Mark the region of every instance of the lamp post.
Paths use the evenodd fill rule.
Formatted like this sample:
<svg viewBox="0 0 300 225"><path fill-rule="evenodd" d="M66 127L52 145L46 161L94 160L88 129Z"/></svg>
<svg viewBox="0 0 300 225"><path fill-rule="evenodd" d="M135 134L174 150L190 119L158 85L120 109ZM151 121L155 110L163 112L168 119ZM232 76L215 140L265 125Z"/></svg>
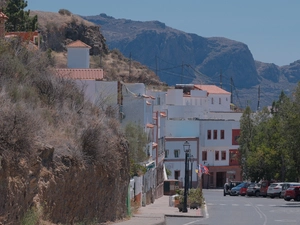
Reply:
<svg viewBox="0 0 300 225"><path fill-rule="evenodd" d="M188 159L190 151L190 145L188 141L185 141L184 145L183 143L183 147L185 154L185 176L184 193L184 200L182 212L188 212L187 207L187 196L189 181L189 170L188 172L189 166Z"/></svg>
<svg viewBox="0 0 300 225"><path fill-rule="evenodd" d="M190 155L189 160L191 163L191 178L190 185L190 189L192 189L192 184L194 183L192 183L193 169L193 164L194 160L193 155Z"/></svg>

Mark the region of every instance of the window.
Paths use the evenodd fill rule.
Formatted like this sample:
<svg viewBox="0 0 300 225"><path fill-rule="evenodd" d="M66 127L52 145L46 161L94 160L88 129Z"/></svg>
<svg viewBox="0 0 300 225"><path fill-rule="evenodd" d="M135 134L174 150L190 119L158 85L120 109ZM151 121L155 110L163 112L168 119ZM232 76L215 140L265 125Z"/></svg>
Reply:
<svg viewBox="0 0 300 225"><path fill-rule="evenodd" d="M207 133L207 139L210 140L211 138L211 130L208 130Z"/></svg>
<svg viewBox="0 0 300 225"><path fill-rule="evenodd" d="M160 105L160 97L157 97L157 105Z"/></svg>
<svg viewBox="0 0 300 225"><path fill-rule="evenodd" d="M169 150L165 150L165 158L168 158L169 152Z"/></svg>
<svg viewBox="0 0 300 225"><path fill-rule="evenodd" d="M175 172L174 170L174 178L177 180L179 180L180 175L180 171L176 170Z"/></svg>
<svg viewBox="0 0 300 225"><path fill-rule="evenodd" d="M214 100L215 99L211 98L211 104L214 104Z"/></svg>
<svg viewBox="0 0 300 225"><path fill-rule="evenodd" d="M213 133L213 139L217 139L217 130L214 130Z"/></svg>
<svg viewBox="0 0 300 225"><path fill-rule="evenodd" d="M174 157L177 158L179 157L180 151L181 150L175 149L174 152Z"/></svg>
<svg viewBox="0 0 300 225"><path fill-rule="evenodd" d="M225 134L224 130L221 130L220 133L220 139L224 139L225 135Z"/></svg>
<svg viewBox="0 0 300 225"><path fill-rule="evenodd" d="M215 151L215 160L219 160L219 151Z"/></svg>
<svg viewBox="0 0 300 225"><path fill-rule="evenodd" d="M207 151L202 151L202 161L206 161L207 159Z"/></svg>
<svg viewBox="0 0 300 225"><path fill-rule="evenodd" d="M221 98L219 98L219 104L221 104Z"/></svg>
<svg viewBox="0 0 300 225"><path fill-rule="evenodd" d="M221 158L222 160L226 160L226 151L221 151Z"/></svg>

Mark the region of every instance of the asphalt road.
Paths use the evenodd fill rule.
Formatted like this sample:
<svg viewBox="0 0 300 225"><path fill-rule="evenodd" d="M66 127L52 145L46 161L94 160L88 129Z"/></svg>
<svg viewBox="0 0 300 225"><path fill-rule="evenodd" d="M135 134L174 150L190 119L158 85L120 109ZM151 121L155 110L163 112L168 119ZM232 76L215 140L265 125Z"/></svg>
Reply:
<svg viewBox="0 0 300 225"><path fill-rule="evenodd" d="M169 225L238 225L300 225L300 202L294 202L292 201L288 202L278 198L270 199L271 198L255 197L233 196L223 196L223 190L205 190L203 192L206 202L206 207L204 211L204 218L166 218L166 224Z"/></svg>

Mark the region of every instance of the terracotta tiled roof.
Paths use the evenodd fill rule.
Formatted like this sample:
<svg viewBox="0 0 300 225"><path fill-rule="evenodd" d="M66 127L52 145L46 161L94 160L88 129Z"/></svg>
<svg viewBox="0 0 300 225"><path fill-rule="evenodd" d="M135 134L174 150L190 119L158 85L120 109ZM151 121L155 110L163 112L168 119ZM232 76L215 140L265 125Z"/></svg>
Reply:
<svg viewBox="0 0 300 225"><path fill-rule="evenodd" d="M74 79L81 80L79 79L86 80L103 80L103 69L56 69L56 72L58 76L61 76L65 78Z"/></svg>
<svg viewBox="0 0 300 225"><path fill-rule="evenodd" d="M165 112L160 112L160 114L162 117L166 117L167 116Z"/></svg>
<svg viewBox="0 0 300 225"><path fill-rule="evenodd" d="M21 38L22 41L32 41L34 44L34 38L39 36L38 31L33 31L35 32L7 32L5 36L6 37L13 37L17 36Z"/></svg>
<svg viewBox="0 0 300 225"><path fill-rule="evenodd" d="M0 19L4 19L7 20L9 18L2 12L0 12Z"/></svg>
<svg viewBox="0 0 300 225"><path fill-rule="evenodd" d="M155 126L153 124L147 123L146 127L149 128L153 128Z"/></svg>
<svg viewBox="0 0 300 225"><path fill-rule="evenodd" d="M220 88L215 85L194 85L195 88L201 90L207 91L209 95L210 94L230 94L230 92L228 92Z"/></svg>
<svg viewBox="0 0 300 225"><path fill-rule="evenodd" d="M91 48L90 46L86 44L79 40L78 40L76 41L75 41L71 43L66 46L68 48Z"/></svg>

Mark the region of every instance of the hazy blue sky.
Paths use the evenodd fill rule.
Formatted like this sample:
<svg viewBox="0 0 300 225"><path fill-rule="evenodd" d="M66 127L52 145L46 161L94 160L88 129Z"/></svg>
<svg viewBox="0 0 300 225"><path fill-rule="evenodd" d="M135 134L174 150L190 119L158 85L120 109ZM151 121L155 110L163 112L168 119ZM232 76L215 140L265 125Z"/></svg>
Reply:
<svg viewBox="0 0 300 225"><path fill-rule="evenodd" d="M54 12L58 12L59 9L69 9L72 13L85 16L96 15L104 13L115 18L122 18L140 21L146 21L157 20L173 28L205 37L224 37L245 43L249 48L252 53L255 60L270 63L274 63L280 66L288 64L300 59L300 0L211 0L121 0L28 0L28 5L27 9Z"/></svg>

